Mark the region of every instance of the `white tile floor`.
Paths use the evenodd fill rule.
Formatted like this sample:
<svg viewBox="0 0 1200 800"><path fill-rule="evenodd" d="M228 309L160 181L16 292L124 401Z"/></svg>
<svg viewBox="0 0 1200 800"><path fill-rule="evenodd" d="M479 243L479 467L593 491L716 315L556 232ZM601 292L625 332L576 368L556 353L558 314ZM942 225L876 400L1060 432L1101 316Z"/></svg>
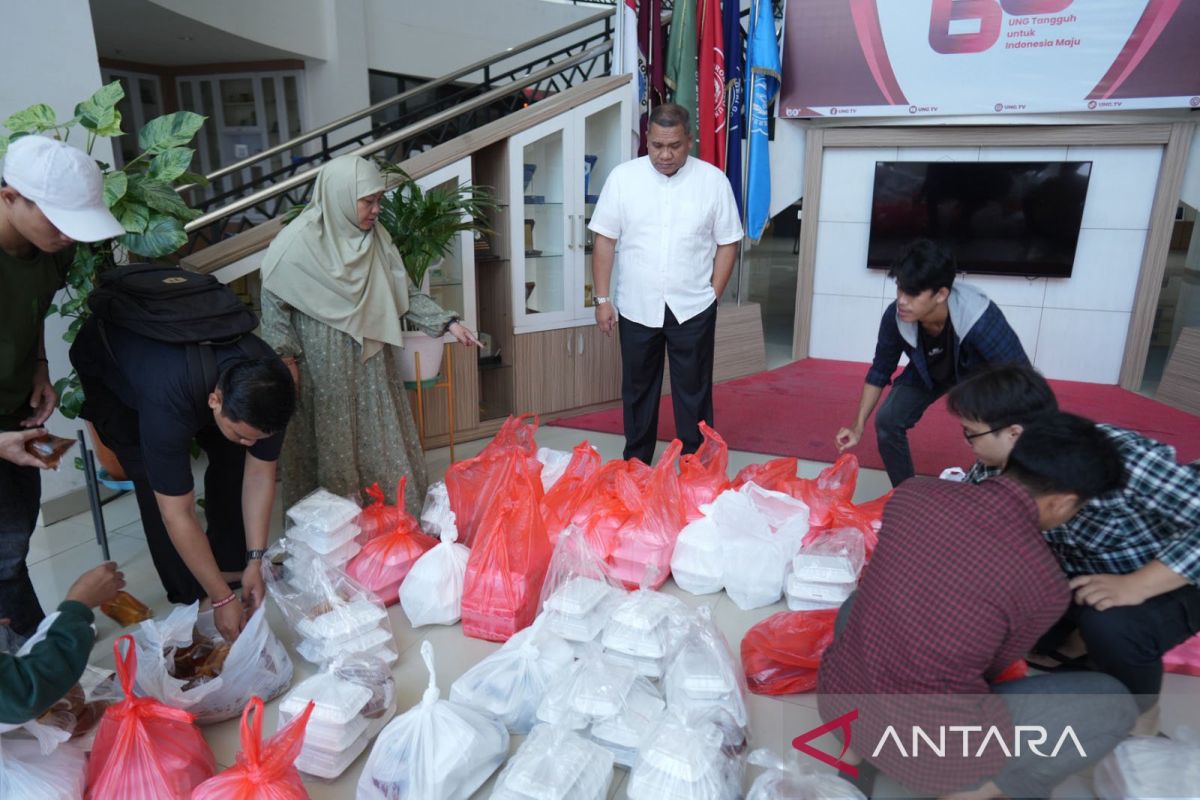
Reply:
<svg viewBox="0 0 1200 800"><path fill-rule="evenodd" d="M398 604L391 609L391 618L402 655L395 669L399 710L405 710L418 703L428 680L419 653L420 642L428 638L435 648L439 684L446 696L453 681L499 645L463 637L460 626L413 629ZM33 582L46 609L53 608L76 577L101 560L88 514L40 528L34 533L29 560ZM129 591L161 615L170 608L149 557L134 498L128 494L107 504L104 510L112 555L126 575ZM749 695L748 704L753 747L768 747L780 754L789 754L791 739L820 723L812 695L773 698ZM685 593L669 581L663 588L694 606L707 604L736 654L746 629L786 606L782 603L748 612L738 609L724 593L700 597ZM537 434L539 445L567 451L586 437L607 460L620 457L623 440L617 436L544 426ZM305 780L313 799L352 798L366 756L362 756L336 781ZM237 720L209 726L204 731L220 766L232 765L239 748ZM99 614L96 622L99 638L91 659L95 665L109 667L113 664L112 645L121 630L109 619ZM876 498L888 488L886 476L878 470L861 472L855 500ZM1169 675L1165 693L1200 697L1200 680ZM449 451L444 449L429 452L427 459L431 480L440 479L449 463ZM730 453L730 476L748 464L769 460L771 456L734 451ZM276 608L270 611L271 626L290 647L293 639ZM617 768L614 776L610 798L623 798L627 770ZM459 445L455 452L458 460L475 455L487 442L481 441ZM298 656L294 657L297 682L315 669ZM816 476L824 464L801 461L800 474L806 477ZM268 704L264 730L275 730L277 701ZM1055 797L1091 797L1083 783ZM273 516L273 539L282 528L282 510L278 508ZM1171 702L1164 702L1164 727L1173 725ZM489 797L490 781L475 796ZM513 737L512 750L516 749L523 737ZM746 784L758 773L752 768ZM814 762L813 768L830 769Z"/></svg>

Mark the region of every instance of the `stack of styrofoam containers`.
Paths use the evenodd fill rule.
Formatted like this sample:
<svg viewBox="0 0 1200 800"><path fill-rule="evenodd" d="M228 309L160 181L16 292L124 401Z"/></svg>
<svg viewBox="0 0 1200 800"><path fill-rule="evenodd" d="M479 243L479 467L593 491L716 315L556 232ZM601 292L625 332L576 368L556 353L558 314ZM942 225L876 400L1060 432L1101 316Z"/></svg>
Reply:
<svg viewBox="0 0 1200 800"><path fill-rule="evenodd" d="M627 797L631 800L734 800L741 796L741 777L744 767L741 757L729 757L722 751L723 735L716 725L709 723L693 725L667 715L646 741L631 772L626 787Z"/></svg>
<svg viewBox="0 0 1200 800"><path fill-rule="evenodd" d="M577 574L556 590L544 601L542 614L546 631L574 643L584 643L594 641L604 628L613 609L626 596L623 591L601 580Z"/></svg>
<svg viewBox="0 0 1200 800"><path fill-rule="evenodd" d="M640 675L631 667L613 663L594 645L560 680L550 687L538 708L537 715L540 721L584 734L590 730L591 738L611 752L618 764L633 766L640 741L653 727L665 709L665 703L659 691L650 680Z"/></svg>
<svg viewBox="0 0 1200 800"><path fill-rule="evenodd" d="M640 674L657 680L663 676L667 660L690 631L691 623L688 607L679 599L659 592L642 589L631 593L614 608L601 636L602 643L610 660L632 667Z"/></svg>
<svg viewBox="0 0 1200 800"><path fill-rule="evenodd" d="M355 522L362 510L351 500L334 494L324 489L318 489L291 507L286 514L294 525L287 532L288 538L306 546L328 563L337 566L345 565L362 549L357 540L362 530Z"/></svg>
<svg viewBox="0 0 1200 800"><path fill-rule="evenodd" d="M394 680L382 662L356 657L359 664L369 665L365 671L379 675L378 685L370 686L349 679L350 672L338 667L328 668L294 687L279 705L279 728L301 713L311 700L315 705L306 729L303 747L294 764L298 769L310 775L329 780L337 778L356 760L395 712Z"/></svg>
<svg viewBox="0 0 1200 800"><path fill-rule="evenodd" d="M394 643L394 637L386 611L380 602L371 596L361 596L346 602L338 602L327 611L317 616L300 620L296 628L302 639L297 645L297 652L308 661L319 664L332 659L340 654L370 653L391 666L399 659Z"/></svg>
<svg viewBox="0 0 1200 800"><path fill-rule="evenodd" d="M786 582L787 605L792 611L838 608L854 591L865 560L865 542L862 532L852 528L833 530L802 548L792 561L792 568Z"/></svg>
<svg viewBox="0 0 1200 800"><path fill-rule="evenodd" d="M613 755L602 747L567 729L543 724L535 727L500 775L491 796L495 800L604 800L607 796L612 778Z"/></svg>
<svg viewBox="0 0 1200 800"><path fill-rule="evenodd" d="M663 682L664 695L672 712L685 718L701 715L714 708L723 709L737 726L745 728L749 722L745 702L745 680L742 673L740 660L734 657L724 637L712 622L710 609L702 606L697 612L697 624L671 661Z"/></svg>

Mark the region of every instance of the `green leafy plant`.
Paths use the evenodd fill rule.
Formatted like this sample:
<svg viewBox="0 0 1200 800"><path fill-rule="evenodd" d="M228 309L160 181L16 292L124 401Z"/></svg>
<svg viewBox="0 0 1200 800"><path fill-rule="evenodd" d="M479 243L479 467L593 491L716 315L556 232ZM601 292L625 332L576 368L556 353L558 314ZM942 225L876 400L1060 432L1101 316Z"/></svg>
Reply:
<svg viewBox="0 0 1200 800"><path fill-rule="evenodd" d="M498 207L495 195L486 187L466 185L440 186L425 190L397 165L387 164L380 167L385 174L400 176L401 181L395 190L384 195L378 221L389 233L401 255L407 272L414 285L421 288L427 271L433 263L449 254L454 236L463 231L491 233L486 221L487 215Z"/></svg>
<svg viewBox="0 0 1200 800"><path fill-rule="evenodd" d="M205 177L188 171L195 152L188 146L207 118L185 110L150 119L137 134L140 154L119 169L97 160L104 177L104 202L125 228L125 235L95 243L77 243L61 301L48 311L72 319L62 338L72 343L90 312L85 301L104 271L133 256L151 260L170 256L188 241L184 225L202 213L189 207L176 191L177 186L208 183ZM119 82L113 81L76 106L72 118L60 122L51 106L39 103L9 116L2 124L9 133L0 135L0 158L5 154L9 143L29 134L48 134L67 142L73 131L81 128L85 133L84 150L90 155L98 139L124 136L121 115L116 106L125 94ZM84 398L75 372L54 383L60 398L59 410L68 418L77 418Z"/></svg>

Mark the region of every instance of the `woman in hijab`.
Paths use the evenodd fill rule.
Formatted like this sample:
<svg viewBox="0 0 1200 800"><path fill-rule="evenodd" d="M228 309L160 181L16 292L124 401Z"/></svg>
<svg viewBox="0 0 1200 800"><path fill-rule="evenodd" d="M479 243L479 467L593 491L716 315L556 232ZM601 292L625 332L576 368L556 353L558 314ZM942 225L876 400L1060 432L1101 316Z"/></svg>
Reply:
<svg viewBox="0 0 1200 800"><path fill-rule="evenodd" d="M418 514L428 486L424 458L402 378L398 356L406 335L402 319L434 338L449 332L465 346L479 343L452 311L443 310L430 297L411 288L401 258L388 233L376 223L385 186L383 176L371 162L349 154L328 162L319 172L311 202L273 241L262 263L262 336L287 363L300 390L297 412L289 426L281 459L284 504L290 506L320 486L340 495L354 495L377 481L391 497L400 476L408 476L404 506Z"/></svg>

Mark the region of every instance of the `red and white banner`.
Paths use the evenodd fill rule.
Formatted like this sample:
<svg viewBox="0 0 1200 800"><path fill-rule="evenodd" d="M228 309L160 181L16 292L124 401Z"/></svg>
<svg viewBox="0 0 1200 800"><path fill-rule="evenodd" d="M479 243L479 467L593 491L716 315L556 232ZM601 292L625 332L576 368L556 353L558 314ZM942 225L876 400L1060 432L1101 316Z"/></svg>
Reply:
<svg viewBox="0 0 1200 800"><path fill-rule="evenodd" d="M784 117L935 115L1085 111L1185 107L1200 107L1200 0L828 0L809 2L791 0L786 6L782 85L777 115Z"/></svg>

